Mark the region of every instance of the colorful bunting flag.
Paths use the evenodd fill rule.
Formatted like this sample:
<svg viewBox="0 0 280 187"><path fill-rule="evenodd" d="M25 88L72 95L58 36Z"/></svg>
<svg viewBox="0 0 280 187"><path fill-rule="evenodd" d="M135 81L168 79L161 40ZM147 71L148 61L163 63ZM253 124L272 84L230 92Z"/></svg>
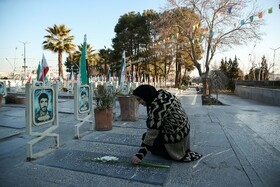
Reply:
<svg viewBox="0 0 280 187"><path fill-rule="evenodd" d="M232 7L228 8L228 13L231 13L232 11Z"/></svg>
<svg viewBox="0 0 280 187"><path fill-rule="evenodd" d="M254 20L254 16L250 16L250 21L252 22Z"/></svg>
<svg viewBox="0 0 280 187"><path fill-rule="evenodd" d="M273 12L273 8L272 7L268 9L268 13L271 14Z"/></svg>
<svg viewBox="0 0 280 187"><path fill-rule="evenodd" d="M241 20L241 25L244 25L245 23L244 19Z"/></svg>
<svg viewBox="0 0 280 187"><path fill-rule="evenodd" d="M263 16L263 12L259 12L258 15L259 18L261 19Z"/></svg>

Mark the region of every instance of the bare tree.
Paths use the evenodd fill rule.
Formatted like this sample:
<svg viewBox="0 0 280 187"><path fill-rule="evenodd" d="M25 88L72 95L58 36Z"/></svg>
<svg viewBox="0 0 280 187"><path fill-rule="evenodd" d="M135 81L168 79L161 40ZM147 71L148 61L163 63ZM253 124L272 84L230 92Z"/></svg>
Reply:
<svg viewBox="0 0 280 187"><path fill-rule="evenodd" d="M212 92L215 92L216 94L216 100L218 100L218 96L219 90L223 90L226 89L226 85L228 84L228 79L227 77L222 71L218 70L213 70L211 71L210 71L208 79L209 85L209 94L210 96Z"/></svg>
<svg viewBox="0 0 280 187"><path fill-rule="evenodd" d="M188 36L191 46L189 54L198 71L203 83L203 95L207 95L208 88L207 83L207 79L209 75L209 66L217 50L226 50L237 45L243 45L256 40L260 40L261 38L260 26L264 24L264 20L257 17L261 17L260 13L264 11L258 10L253 1L245 0L204 0L167 0L168 3L166 8L171 9L183 7L186 7L199 15L200 22L196 23L189 28ZM201 33L202 31L204 35L200 38L203 42L202 49L201 50L205 52L203 60L203 64L205 65L205 72L202 71L201 63L198 60L193 41L197 41L197 33Z"/></svg>
<svg viewBox="0 0 280 187"><path fill-rule="evenodd" d="M172 9L168 9L160 14L159 15L158 19L153 21L153 26L156 30L154 40L161 45L156 45L156 51L163 51L163 55L165 64L164 68L165 80L169 73L167 70L171 68L171 67L175 69L175 87L179 87L181 84L183 76L182 72L186 72L185 73L194 69L194 65L190 57L189 52L191 47L190 43L190 39L188 36L189 28L200 20L198 15L191 10L184 7L176 7ZM201 43L198 39L197 41L192 41L194 49L196 50L197 58L202 59ZM197 39L201 37L198 32L196 35Z"/></svg>

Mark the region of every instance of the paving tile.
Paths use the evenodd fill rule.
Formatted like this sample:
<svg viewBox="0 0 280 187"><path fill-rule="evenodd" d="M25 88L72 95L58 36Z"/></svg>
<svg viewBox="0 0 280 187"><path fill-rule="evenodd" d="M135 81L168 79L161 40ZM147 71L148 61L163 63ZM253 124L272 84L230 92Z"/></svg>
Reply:
<svg viewBox="0 0 280 187"><path fill-rule="evenodd" d="M55 151L55 153L47 157L34 161L34 163L53 167L62 168L67 170L71 170L95 174L124 179L159 185L163 185L169 171L169 168L159 168L140 166L135 166L129 163L130 158L126 157L117 157L124 162L116 163L106 163L87 161L86 158L92 158L106 156L99 153L81 151L71 150L65 150L61 149ZM171 161L165 160L160 162L153 160L147 160L146 161L158 164L171 165ZM114 156L113 154L109 156Z"/></svg>

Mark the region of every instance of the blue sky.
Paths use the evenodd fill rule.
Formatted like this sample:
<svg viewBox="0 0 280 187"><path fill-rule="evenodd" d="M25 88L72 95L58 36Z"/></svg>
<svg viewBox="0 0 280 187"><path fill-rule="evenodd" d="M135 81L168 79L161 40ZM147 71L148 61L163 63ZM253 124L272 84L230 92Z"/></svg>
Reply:
<svg viewBox="0 0 280 187"><path fill-rule="evenodd" d="M48 34L45 30L47 27L51 27L55 24L65 24L68 28L72 29L71 34L75 36L74 42L77 46L82 43L84 34L87 34L87 41L97 50L103 48L104 46L111 47L111 39L115 37L114 28L118 21L119 17L128 12L133 11L142 13L143 10L152 9L157 11L161 11L165 4L165 0L113 0L109 1L99 0L0 0L0 23L1 27L0 42L0 72L12 71L12 65L23 66L23 61L24 45L19 41L26 42L26 50L27 66L37 66L42 57L42 53L44 53L49 66L57 66L57 54L47 51L42 50L42 43L44 40L44 36ZM267 25L262 28L266 33L261 43L257 43L253 52L257 60L264 54L270 61L273 57L273 51L269 48L275 48L280 47L279 30L280 32L280 10L279 8L280 0L258 0L259 5L265 10L273 6L273 13L263 15ZM219 53L213 63L218 63L222 57L226 56L233 58L236 54L240 59L240 68L248 68L250 64L248 62L248 54L252 52L254 43L247 46L240 47L224 53ZM276 60L280 61L280 49L276 51ZM62 56L65 60L66 53Z"/></svg>

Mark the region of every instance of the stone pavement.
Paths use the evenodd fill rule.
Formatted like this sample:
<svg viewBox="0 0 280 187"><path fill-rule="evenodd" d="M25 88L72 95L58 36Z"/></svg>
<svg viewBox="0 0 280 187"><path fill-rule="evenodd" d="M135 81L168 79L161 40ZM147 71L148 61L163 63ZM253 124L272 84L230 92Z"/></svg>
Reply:
<svg viewBox="0 0 280 187"><path fill-rule="evenodd" d="M181 92L170 90L180 98L191 123L191 149L204 155L201 160L190 163L182 163L168 160L149 154L143 161L160 164L169 165L171 168L158 168L139 166L134 166L129 163L131 156L136 153L141 143L141 137L145 129L145 121L146 117L145 108L141 106L139 110L140 116L137 122L126 122L120 120L118 103L115 109L116 115L113 125L113 129L109 131L93 131L79 139L74 139L74 125L79 122L75 120L73 108L74 103L73 99L59 98L59 127L56 132L60 134L60 147L52 152L39 159L30 162L26 162L26 143L33 138L25 134L25 107L21 105L2 105L0 111L0 186L94 186L115 186L119 187L128 186L168 186L172 187L199 186L247 186L280 186L280 180L280 117L280 107L268 105L251 100L245 99L232 95L219 95L219 100L226 104L221 106L201 106L201 97L192 90ZM124 162L118 163L105 163L89 162L84 159L106 155L115 156ZM48 139L39 143L34 149L39 150L54 144ZM87 125L82 128L84 132L89 130Z"/></svg>

